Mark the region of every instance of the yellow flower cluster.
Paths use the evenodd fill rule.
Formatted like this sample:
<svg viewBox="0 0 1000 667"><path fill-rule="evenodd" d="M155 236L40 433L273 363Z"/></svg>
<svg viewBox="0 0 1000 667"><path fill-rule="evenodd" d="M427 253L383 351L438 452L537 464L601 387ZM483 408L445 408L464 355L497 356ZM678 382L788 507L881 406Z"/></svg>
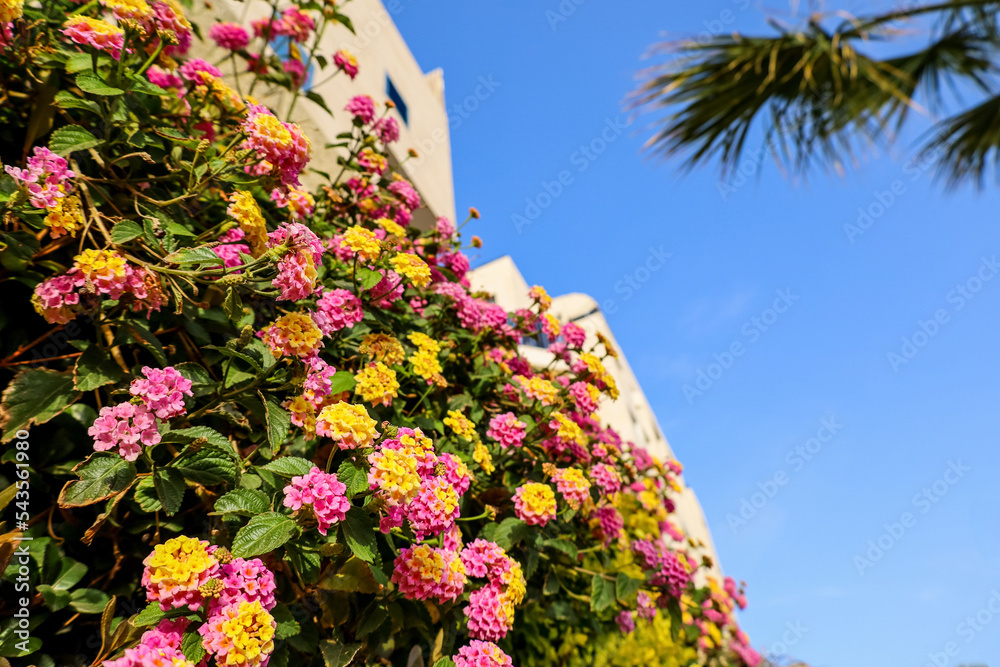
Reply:
<svg viewBox="0 0 1000 667"><path fill-rule="evenodd" d="M126 260L120 255L112 251L104 250L89 249L74 257L75 267L89 279L93 281L123 281L126 276Z"/></svg>
<svg viewBox="0 0 1000 667"><path fill-rule="evenodd" d="M258 665L273 652L276 623L271 614L263 608L259 601L241 601L237 607L233 605L225 608L221 613L224 618L219 629L224 637L222 641L226 646L226 650L216 652L216 661L219 665L242 667L252 667ZM211 640L211 635L206 640Z"/></svg>
<svg viewBox="0 0 1000 667"><path fill-rule="evenodd" d="M430 582L438 582L451 581L457 578L464 581L467 573L465 567L460 558L453 558L446 565L443 553L425 544L420 544L412 548L409 559L410 569L418 571L422 580ZM446 567L450 569L450 574L446 572Z"/></svg>
<svg viewBox="0 0 1000 667"><path fill-rule="evenodd" d="M474 440L476 437L475 424L460 412L453 410L449 410L443 421L446 426L450 427L455 434L467 440Z"/></svg>
<svg viewBox="0 0 1000 667"><path fill-rule="evenodd" d="M65 197L59 198L56 207L49 210L43 222L50 230L52 238L58 238L67 234L72 236L82 227L85 222L79 197L72 195Z"/></svg>
<svg viewBox="0 0 1000 667"><path fill-rule="evenodd" d="M373 231L360 226L352 226L345 231L341 247L345 247L358 254L361 259L368 262L372 262L377 259L381 251L381 247L378 240Z"/></svg>
<svg viewBox="0 0 1000 667"><path fill-rule="evenodd" d="M550 313L544 313L542 316L548 324L548 328L552 337L556 337L560 335L562 326L556 317Z"/></svg>
<svg viewBox="0 0 1000 667"><path fill-rule="evenodd" d="M619 392L616 382L613 377L606 369L601 360L591 353L581 353L579 358L586 364L588 371L607 386L607 394L615 401L619 396Z"/></svg>
<svg viewBox="0 0 1000 667"><path fill-rule="evenodd" d="M260 208L250 192L238 190L232 194L232 200L226 212L239 223L246 236L246 240L250 243L251 253L255 258L259 257L266 251L267 233L265 222Z"/></svg>
<svg viewBox="0 0 1000 667"><path fill-rule="evenodd" d="M0 22L4 22L8 23L16 20L23 15L23 0L0 0Z"/></svg>
<svg viewBox="0 0 1000 667"><path fill-rule="evenodd" d="M368 334L363 338L358 350L360 354L371 356L377 361L381 361L390 366L401 363L405 355L404 349L398 339L393 336L385 334Z"/></svg>
<svg viewBox="0 0 1000 667"><path fill-rule="evenodd" d="M359 447L371 447L379 433L375 430L376 421L369 416L363 405L350 404L342 401L335 404L326 406L319 414L316 424L316 431L319 435L330 438L336 441L341 449L353 449Z"/></svg>
<svg viewBox="0 0 1000 667"><path fill-rule="evenodd" d="M400 450L385 448L369 456L371 467L369 474L369 481L375 485L381 498L388 504L392 506L399 506L408 503L419 491L421 480L418 470L418 460L414 455L413 449L405 448Z"/></svg>
<svg viewBox="0 0 1000 667"><path fill-rule="evenodd" d="M519 511L524 514L530 516L550 517L556 514L557 506L555 493L549 484L530 482L520 487L520 492L518 496L522 505Z"/></svg>
<svg viewBox="0 0 1000 667"><path fill-rule="evenodd" d="M293 187L289 187L288 208L292 218L297 219L305 217L315 206L315 199L312 194L304 189Z"/></svg>
<svg viewBox="0 0 1000 667"><path fill-rule="evenodd" d="M390 218L383 217L376 220L375 223L389 234L399 237L401 239L405 239L407 235L405 229L400 225Z"/></svg>
<svg viewBox="0 0 1000 667"><path fill-rule="evenodd" d="M503 588L500 599L507 617L507 623L509 628L513 627L514 608L523 601L526 591L526 582L521 565L515 560L510 558L511 567L500 575Z"/></svg>
<svg viewBox="0 0 1000 667"><path fill-rule="evenodd" d="M282 316L264 331L264 340L273 352L279 356L288 355L303 358L310 357L318 351L322 337L322 333L310 316L300 312L291 312Z"/></svg>
<svg viewBox="0 0 1000 667"><path fill-rule="evenodd" d="M430 438L426 436L420 428L414 428L412 434L403 434L399 436L399 440L405 449L415 456L420 456L432 450L433 444Z"/></svg>
<svg viewBox="0 0 1000 667"><path fill-rule="evenodd" d="M539 376L528 378L522 375L515 375L514 380L520 385L523 392L529 397L541 401L543 405L551 405L558 400L558 389L549 381Z"/></svg>
<svg viewBox="0 0 1000 667"><path fill-rule="evenodd" d="M245 104L241 96L221 79L207 72L199 71L197 75L201 82L197 88L198 92L205 96L211 95L218 102L225 107L241 112L245 109Z"/></svg>
<svg viewBox="0 0 1000 667"><path fill-rule="evenodd" d="M481 468L485 474L489 475L493 473L495 469L491 454L485 444L481 441L477 441L473 451L473 459Z"/></svg>
<svg viewBox="0 0 1000 667"><path fill-rule="evenodd" d="M201 584L202 574L218 566L218 561L207 552L208 543L198 539L181 535L156 546L144 562L147 567L150 583L160 588L171 590L175 589L194 590Z"/></svg>
<svg viewBox="0 0 1000 667"><path fill-rule="evenodd" d="M253 127L250 132L261 139L261 143L276 145L282 150L290 148L294 140L292 135L288 128L276 117L269 113L259 113L254 115L253 121Z"/></svg>
<svg viewBox="0 0 1000 667"><path fill-rule="evenodd" d="M143 0L101 0L101 4L107 9L113 12L118 19L129 18L139 20L149 19L153 17L153 9Z"/></svg>
<svg viewBox="0 0 1000 667"><path fill-rule="evenodd" d="M356 393L361 395L362 399L374 405L381 405L390 406L393 399L397 396L400 386L397 380L396 372L380 361L363 368L355 377L356 383Z"/></svg>
<svg viewBox="0 0 1000 667"><path fill-rule="evenodd" d="M387 169L387 161L385 157L377 153L370 148L365 148L360 153L358 157L360 162L366 165L372 172L381 173Z"/></svg>
<svg viewBox="0 0 1000 667"><path fill-rule="evenodd" d="M550 308L552 303L552 300L543 286L535 285L529 291L529 297L531 298L539 304L540 311L544 312Z"/></svg>
<svg viewBox="0 0 1000 667"><path fill-rule="evenodd" d="M598 331L596 335L599 341L604 347L607 354L613 358L617 360L619 357L618 352L608 339L602 332Z"/></svg>
<svg viewBox="0 0 1000 667"><path fill-rule="evenodd" d="M575 443L581 446L585 446L588 442L588 438L579 425L560 412L553 413L553 420L558 422L557 436L563 443Z"/></svg>
<svg viewBox="0 0 1000 667"><path fill-rule="evenodd" d="M415 332L408 335L408 340L417 347L417 352L410 356L410 361L416 374L431 383L435 383L439 386L448 386L442 375L442 368L438 356L441 349L441 345L425 334L420 332Z"/></svg>
<svg viewBox="0 0 1000 667"><path fill-rule="evenodd" d="M423 259L412 253L399 253L392 257L391 261L395 270L409 280L411 284L417 287L423 287L430 283L431 279L431 272L430 268Z"/></svg>

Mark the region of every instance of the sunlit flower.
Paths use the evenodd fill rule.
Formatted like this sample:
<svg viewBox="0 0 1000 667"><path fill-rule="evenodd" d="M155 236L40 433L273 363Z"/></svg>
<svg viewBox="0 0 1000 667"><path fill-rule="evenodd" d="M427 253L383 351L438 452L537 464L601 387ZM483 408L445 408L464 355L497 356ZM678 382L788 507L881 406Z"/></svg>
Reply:
<svg viewBox="0 0 1000 667"><path fill-rule="evenodd" d="M406 598L414 600L436 599L440 602L455 600L462 594L466 580L465 568L457 553L444 549L421 545L402 549L395 561L394 571L391 579Z"/></svg>
<svg viewBox="0 0 1000 667"><path fill-rule="evenodd" d="M342 401L325 407L317 418L316 431L320 436L328 437L336 441L340 449L354 449L360 447L371 447L378 434L375 428L376 422L368 414L364 406L347 403Z"/></svg>
<svg viewBox="0 0 1000 667"><path fill-rule="evenodd" d="M543 526L556 516L556 501L555 494L549 485L538 483L527 483L518 488L514 496L515 510L517 517L529 524Z"/></svg>
<svg viewBox="0 0 1000 667"><path fill-rule="evenodd" d="M109 53L114 60L119 60L124 46L124 30L102 20L80 15L72 17L63 24L62 33L77 45L87 45L98 50Z"/></svg>
<svg viewBox="0 0 1000 667"><path fill-rule="evenodd" d="M389 406L397 395L400 386L397 380L395 371L389 368L383 362L377 362L364 367L355 376L356 384L356 392L366 401L374 405L382 405Z"/></svg>
<svg viewBox="0 0 1000 667"><path fill-rule="evenodd" d="M287 355L302 358L311 357L318 353L322 337L322 333L309 315L298 312L291 312L281 316L272 324L258 334L268 346L273 354L278 356Z"/></svg>
<svg viewBox="0 0 1000 667"><path fill-rule="evenodd" d="M199 608L204 600L199 588L219 573L219 562L208 552L209 542L181 535L156 546L143 562L145 566L142 578L142 584L146 589L147 599L159 602L161 609L166 610L173 608L186 607L193 611Z"/></svg>

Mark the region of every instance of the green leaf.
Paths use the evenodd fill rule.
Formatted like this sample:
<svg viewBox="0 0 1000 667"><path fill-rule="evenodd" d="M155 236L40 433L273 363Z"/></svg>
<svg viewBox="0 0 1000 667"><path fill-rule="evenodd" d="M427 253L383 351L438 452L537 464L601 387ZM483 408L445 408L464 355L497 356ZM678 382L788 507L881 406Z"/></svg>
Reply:
<svg viewBox="0 0 1000 667"><path fill-rule="evenodd" d="M274 512L268 512L251 518L247 525L240 529L233 541L232 553L235 557L249 558L271 552L286 543L297 529L295 522L290 517Z"/></svg>
<svg viewBox="0 0 1000 667"><path fill-rule="evenodd" d="M601 574L596 574L592 577L591 590L591 610L598 612L609 607L614 602L615 596L615 586L614 582L608 581Z"/></svg>
<svg viewBox="0 0 1000 667"><path fill-rule="evenodd" d="M239 292L236 288L231 286L227 290L224 302L224 310L229 318L234 321L238 321L243 313L243 305Z"/></svg>
<svg viewBox="0 0 1000 667"><path fill-rule="evenodd" d="M286 558L298 572L306 583L314 583L318 578L321 561L321 557L318 551L304 549L294 543L290 543L286 545Z"/></svg>
<svg viewBox="0 0 1000 667"><path fill-rule="evenodd" d="M388 613L383 607L374 607L366 616L359 626L355 634L359 638L364 637L376 630L388 619Z"/></svg>
<svg viewBox="0 0 1000 667"><path fill-rule="evenodd" d="M72 374L43 369L23 370L15 376L3 392L0 408L0 420L4 426L2 442L9 442L19 430L30 428L32 425L45 423L59 414L79 398L80 394L74 388L74 379Z"/></svg>
<svg viewBox="0 0 1000 667"><path fill-rule="evenodd" d="M301 457L289 456L283 456L272 461L262 467L262 469L275 473L284 477L290 477L306 475L315 465L310 461Z"/></svg>
<svg viewBox="0 0 1000 667"><path fill-rule="evenodd" d="M624 603L628 603L636 594L639 588L644 582L638 579L633 579L623 572L619 572L617 576L616 585L616 596L618 600Z"/></svg>
<svg viewBox="0 0 1000 667"><path fill-rule="evenodd" d="M152 476L143 478L135 485L134 496L135 500L143 511L150 513L162 510L163 506L157 494Z"/></svg>
<svg viewBox="0 0 1000 667"><path fill-rule="evenodd" d="M105 500L128 489L136 478L136 467L132 462L126 461L116 454L106 453L95 453L74 468L80 478L66 484L60 493L58 501L60 507L78 507L88 505Z"/></svg>
<svg viewBox="0 0 1000 667"><path fill-rule="evenodd" d="M344 483L347 487L345 492L348 498L352 497L357 494L368 490L369 486L367 473L358 461L351 459L342 462L337 471L337 476L340 482Z"/></svg>
<svg viewBox="0 0 1000 667"><path fill-rule="evenodd" d="M214 446L206 445L196 451L183 454L171 464L171 468L175 469L186 479L204 486L212 486L224 483L234 485L237 477L237 469L231 451L231 447L224 450Z"/></svg>
<svg viewBox="0 0 1000 667"><path fill-rule="evenodd" d="M73 108L84 109L96 114L100 114L101 110L99 105L95 101L80 98L76 96L68 90L62 90L57 93L54 101L57 106L64 109L69 109ZM88 54L78 54L86 56ZM88 57L88 66L89 64L89 55Z"/></svg>
<svg viewBox="0 0 1000 667"><path fill-rule="evenodd" d="M283 604L279 603L271 612L276 623L275 634L275 639L285 639L289 637L297 635L301 632L301 628L289 609Z"/></svg>
<svg viewBox="0 0 1000 667"><path fill-rule="evenodd" d="M110 233L111 242L115 244L122 244L137 238L143 234L143 229L139 224L131 220L125 220L115 224Z"/></svg>
<svg viewBox="0 0 1000 667"><path fill-rule="evenodd" d="M101 614L111 598L107 594L102 591L95 589L84 588L73 591L69 606L77 612L85 614Z"/></svg>
<svg viewBox="0 0 1000 667"><path fill-rule="evenodd" d="M107 351L97 345L90 345L77 360L74 369L74 385L76 389L86 392L108 384L116 383L122 379L123 371Z"/></svg>
<svg viewBox="0 0 1000 667"><path fill-rule="evenodd" d="M513 517L508 517L501 522L496 530L494 537L494 541L503 549L508 550L525 538L530 533L530 529L524 521Z"/></svg>
<svg viewBox="0 0 1000 667"><path fill-rule="evenodd" d="M93 60L91 54L87 53L73 53L68 58L65 66L67 71L71 73L75 73L87 70L92 70Z"/></svg>
<svg viewBox="0 0 1000 667"><path fill-rule="evenodd" d="M184 633L181 643L181 651L187 659L193 663L197 664L206 656L206 651L202 645L202 638L195 628Z"/></svg>
<svg viewBox="0 0 1000 667"><path fill-rule="evenodd" d="M364 644L359 643L345 644L339 644L329 640L321 642L320 647L326 667L345 667L350 663Z"/></svg>
<svg viewBox="0 0 1000 667"><path fill-rule="evenodd" d="M254 516L270 510L270 502L266 494L257 490L240 488L227 493L216 500L214 507L214 513L233 513Z"/></svg>
<svg viewBox="0 0 1000 667"><path fill-rule="evenodd" d="M434 663L433 667L455 667L454 661L449 657L442 657Z"/></svg>
<svg viewBox="0 0 1000 667"><path fill-rule="evenodd" d="M84 91L95 95L106 96L114 96L123 94L124 90L109 85L92 72L83 72L77 76L76 81L79 88Z"/></svg>
<svg viewBox="0 0 1000 667"><path fill-rule="evenodd" d="M368 290L376 286L383 278L382 274L377 271L361 267L357 269L356 277L364 290Z"/></svg>
<svg viewBox="0 0 1000 667"><path fill-rule="evenodd" d="M132 624L136 627L141 627L155 625L164 618L167 613L161 610L158 602L153 602L131 619Z"/></svg>
<svg viewBox="0 0 1000 667"><path fill-rule="evenodd" d="M61 570L55 581L51 582L52 587L57 590L68 590L77 584L87 572L88 568L85 564L79 562L71 559L68 559L61 562Z"/></svg>
<svg viewBox="0 0 1000 667"><path fill-rule="evenodd" d="M280 405L274 398L267 398L263 393L257 392L264 403L266 410L266 415L267 435L268 441L274 451L278 450L287 437L291 425L290 414L284 409Z"/></svg>
<svg viewBox="0 0 1000 667"><path fill-rule="evenodd" d="M232 452L232 457L236 456L231 443L228 438L212 428L204 426L197 426L188 428L171 430L163 436L162 442L176 442L187 444L198 438L204 438L212 445L226 451ZM178 365L181 366L190 366L190 364ZM184 375L183 370L179 368Z"/></svg>
<svg viewBox="0 0 1000 667"><path fill-rule="evenodd" d="M186 490L185 477L178 469L158 467L153 470L153 477L155 490L167 516L171 516L178 511L182 503L184 494Z"/></svg>
<svg viewBox="0 0 1000 667"><path fill-rule="evenodd" d="M345 520L341 525L344 533L345 542L354 555L366 562L370 563L374 561L377 551L375 530L369 518L361 508L355 507L348 511Z"/></svg>
<svg viewBox="0 0 1000 667"><path fill-rule="evenodd" d="M543 542L543 547L555 549L564 553L572 560L576 560L578 554L578 550L577 546L568 540L556 539L548 539Z"/></svg>
<svg viewBox="0 0 1000 667"><path fill-rule="evenodd" d="M331 394L337 394L345 391L349 391L354 389L356 385L356 380L353 374L347 371L340 370L336 372L331 379Z"/></svg>
<svg viewBox="0 0 1000 667"><path fill-rule="evenodd" d="M351 557L339 569L329 568L324 572L324 577L318 582L318 587L322 589L352 593L359 593L372 594L378 592L379 587L375 580L368 563L356 557Z"/></svg>
<svg viewBox="0 0 1000 667"><path fill-rule="evenodd" d="M203 247L181 249L164 257L164 261L181 265L186 264L210 264L213 266L222 266L222 260L211 248Z"/></svg>
<svg viewBox="0 0 1000 667"><path fill-rule="evenodd" d="M59 590L50 585L42 584L35 588L41 594L46 606L53 611L58 611L66 607L70 602L72 598L72 594L66 590Z"/></svg>
<svg viewBox="0 0 1000 667"><path fill-rule="evenodd" d="M121 330L150 352L161 366L167 366L168 364L164 349L158 338L143 325L133 321L128 321Z"/></svg>
<svg viewBox="0 0 1000 667"><path fill-rule="evenodd" d="M50 150L58 155L66 156L73 152L87 149L100 145L104 141L97 138L89 131L79 126L70 125L59 128L52 133L48 142Z"/></svg>

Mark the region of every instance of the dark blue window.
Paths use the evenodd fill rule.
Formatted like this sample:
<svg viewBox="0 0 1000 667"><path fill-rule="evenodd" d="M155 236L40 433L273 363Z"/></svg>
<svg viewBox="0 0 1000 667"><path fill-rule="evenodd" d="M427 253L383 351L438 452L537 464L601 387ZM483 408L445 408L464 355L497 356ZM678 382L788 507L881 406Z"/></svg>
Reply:
<svg viewBox="0 0 1000 667"><path fill-rule="evenodd" d="M389 99L396 105L396 109L399 113L406 125L408 125L408 108L405 102L389 76L387 74L386 79L386 93Z"/></svg>

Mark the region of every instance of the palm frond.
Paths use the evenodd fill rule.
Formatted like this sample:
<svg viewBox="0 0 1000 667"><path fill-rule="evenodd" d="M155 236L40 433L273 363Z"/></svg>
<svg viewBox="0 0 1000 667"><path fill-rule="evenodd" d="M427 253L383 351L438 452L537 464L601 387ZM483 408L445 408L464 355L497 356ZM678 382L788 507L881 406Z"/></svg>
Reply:
<svg viewBox="0 0 1000 667"><path fill-rule="evenodd" d="M1000 94L939 124L935 137L924 150L924 154L937 157L939 171L947 180L949 186L955 187L969 180L982 189L987 172L992 166L998 181L1000 181L1000 108Z"/></svg>

